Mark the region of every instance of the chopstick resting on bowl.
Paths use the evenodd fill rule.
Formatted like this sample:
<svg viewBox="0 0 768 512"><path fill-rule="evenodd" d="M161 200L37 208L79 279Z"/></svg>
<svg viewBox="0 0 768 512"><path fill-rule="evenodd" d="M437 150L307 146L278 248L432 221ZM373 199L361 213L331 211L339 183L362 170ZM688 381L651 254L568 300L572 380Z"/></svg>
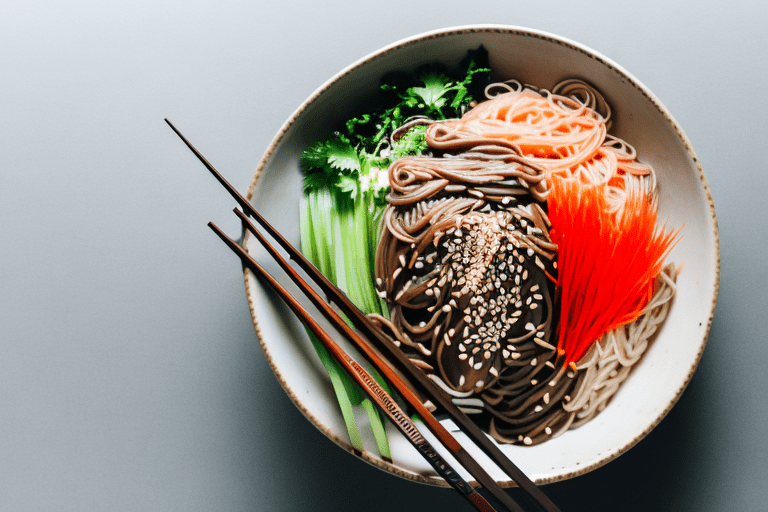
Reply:
<svg viewBox="0 0 768 512"><path fill-rule="evenodd" d="M545 512L559 512L559 510L529 478L511 462L491 440L420 370L396 347L392 339L377 326L348 299L345 294L323 275L255 210L251 205L166 118L167 123L204 165L238 202L245 213L254 218L306 273L364 336L385 356L394 367L410 379L416 391L420 393L450 416L463 432L475 443ZM357 346L403 395L422 417L427 426L465 468L500 501L511 510L522 510L497 484L440 423L415 394L366 342L343 322L335 311L308 286L304 283L314 305L353 343ZM246 229L252 232L296 283L303 282L296 272L276 251L247 219L244 214L238 211ZM238 251L230 245L237 252L245 264L250 257L244 249Z"/></svg>
<svg viewBox="0 0 768 512"><path fill-rule="evenodd" d="M349 356L286 289L254 260L250 256L244 248L225 234L213 223L208 224L214 231L240 258L245 266L270 285L308 328L312 331L344 369L360 386L363 390L440 475L478 510L484 512L496 512L493 507L453 469L421 434L415 424L393 399L376 381L371 375ZM235 210L247 224L249 222L240 211ZM517 512L523 511L516 505L510 510ZM297 276L304 286L309 287Z"/></svg>

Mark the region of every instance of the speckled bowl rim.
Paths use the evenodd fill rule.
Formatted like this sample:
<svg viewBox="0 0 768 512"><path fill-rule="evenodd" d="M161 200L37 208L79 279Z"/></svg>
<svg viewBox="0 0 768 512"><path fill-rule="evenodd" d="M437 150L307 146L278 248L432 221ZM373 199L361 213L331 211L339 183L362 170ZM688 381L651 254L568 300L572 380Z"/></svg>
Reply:
<svg viewBox="0 0 768 512"><path fill-rule="evenodd" d="M689 140L677 122L653 93L621 66L598 52L581 44L563 37L534 29L505 25L469 25L433 30L401 40L372 53L353 63L334 76L310 95L282 126L263 155L254 173L247 192L247 200L252 200L256 185L277 146L292 125L305 110L336 82L362 65L374 61L408 46L428 40L468 33L484 33L509 34L540 39L563 46L581 53L599 62L626 80L646 97L671 125L695 166L709 205L712 223L715 248L715 271L712 304L701 344L687 375L667 407L640 434L623 446L595 462L578 469L547 478L540 478L534 481L537 485L565 480L587 473L608 463L634 446L658 425L676 403L690 381L698 365L707 343L719 292L720 266L719 232L712 195L702 168ZM274 363L259 326L252 297L250 271L246 270L244 276L247 296L253 325L266 358L277 379L295 405L321 432L342 448L374 466L406 479L437 486L448 487L447 483L440 477L411 473L366 451L361 451L351 445L348 440L337 435L310 413L297 398ZM515 483L511 481L498 481L502 487L514 487Z"/></svg>

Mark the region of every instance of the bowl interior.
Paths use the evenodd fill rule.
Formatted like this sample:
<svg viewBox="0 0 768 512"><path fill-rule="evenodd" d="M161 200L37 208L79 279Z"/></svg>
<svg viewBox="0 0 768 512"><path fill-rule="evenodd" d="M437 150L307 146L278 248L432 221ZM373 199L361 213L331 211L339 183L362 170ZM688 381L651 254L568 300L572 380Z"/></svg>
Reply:
<svg viewBox="0 0 768 512"><path fill-rule="evenodd" d="M599 89L613 108L614 126L611 132L635 146L640 160L655 167L660 185L660 219L668 219L669 226L683 226L682 237L669 259L684 264L672 309L657 338L602 414L580 428L534 447L502 446L502 450L534 481L541 483L566 479L600 466L633 446L662 419L683 391L697 365L704 348L716 299L719 275L719 259L716 221L707 183L685 135L659 101L647 89L618 65L581 45L548 34L511 27L466 27L430 33L397 43L355 63L318 89L294 114L274 140L255 173L250 192L253 203L295 246L299 244L298 218L301 187L300 152L316 140L329 136L335 125L359 111L377 92L380 78L389 71L408 70L429 62L458 63L467 50L485 45L495 77L502 79L510 78L547 88L568 77L582 78ZM260 342L277 377L298 408L325 434L346 450L351 450L330 382L300 324L277 299L247 272L246 277L247 294ZM442 482L396 430L391 434L394 465L377 459L375 448L361 458L401 476L438 485ZM485 466L498 481L508 485L508 478L490 463ZM480 452L469 450L479 461L487 460ZM255 243L248 243L251 251L259 253ZM271 261L266 267L278 271Z"/></svg>

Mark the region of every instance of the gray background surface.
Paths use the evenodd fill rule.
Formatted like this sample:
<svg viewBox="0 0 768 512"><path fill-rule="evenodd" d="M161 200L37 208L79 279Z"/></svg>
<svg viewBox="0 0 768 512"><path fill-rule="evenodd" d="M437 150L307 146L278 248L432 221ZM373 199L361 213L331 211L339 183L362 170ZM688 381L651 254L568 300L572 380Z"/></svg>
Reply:
<svg viewBox="0 0 768 512"><path fill-rule="evenodd" d="M761 2L518 2L514 1L357 3L218 1L47 2L7 0L0 5L0 511L365 511L468 510L450 491L407 482L368 466L335 446L306 421L283 393L261 354L251 325L238 262L205 226L211 219L230 232L238 231L232 203L162 122L170 117L238 187L244 190L260 157L280 125L315 88L346 65L387 44L427 30L469 23L502 23L536 28L574 39L613 58L654 91L688 133L709 180L720 225L722 266L719 302L708 346L691 384L667 418L634 449L593 473L544 488L563 511L766 511L767 335L764 198L767 183L765 158L768 4Z"/></svg>

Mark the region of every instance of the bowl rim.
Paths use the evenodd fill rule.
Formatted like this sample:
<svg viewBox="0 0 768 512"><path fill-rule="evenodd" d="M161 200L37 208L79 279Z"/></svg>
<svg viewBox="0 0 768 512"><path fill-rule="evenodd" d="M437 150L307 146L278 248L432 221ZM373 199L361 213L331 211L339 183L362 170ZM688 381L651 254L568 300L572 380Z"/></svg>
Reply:
<svg viewBox="0 0 768 512"><path fill-rule="evenodd" d="M708 340L719 292L720 266L719 230L712 195L701 165L689 140L676 120L656 96L633 75L617 63L593 49L565 37L535 29L511 25L489 24L473 24L432 30L401 39L366 55L344 68L311 93L291 115L278 131L263 154L254 172L245 197L251 202L259 179L277 147L290 128L304 111L338 81L362 65L378 59L402 48L428 40L468 33L498 33L537 38L575 50L597 61L627 79L628 83L641 92L664 117L673 129L696 168L701 185L706 197L712 222L715 259L713 295L707 322L700 345L688 373L671 400L663 410L645 429L626 444L587 465L554 476L533 480L536 485L562 481L590 472L610 462L634 446L654 429L675 405L689 383L699 363ZM260 345L268 363L278 381L294 404L313 425L341 448L370 464L383 470L408 480L448 488L448 483L438 476L419 474L404 470L392 462L386 461L369 452L353 447L347 439L337 435L310 412L298 398L274 362L258 323L251 287L254 276L247 268L243 274L252 322ZM497 482L503 487L516 487L511 479Z"/></svg>

